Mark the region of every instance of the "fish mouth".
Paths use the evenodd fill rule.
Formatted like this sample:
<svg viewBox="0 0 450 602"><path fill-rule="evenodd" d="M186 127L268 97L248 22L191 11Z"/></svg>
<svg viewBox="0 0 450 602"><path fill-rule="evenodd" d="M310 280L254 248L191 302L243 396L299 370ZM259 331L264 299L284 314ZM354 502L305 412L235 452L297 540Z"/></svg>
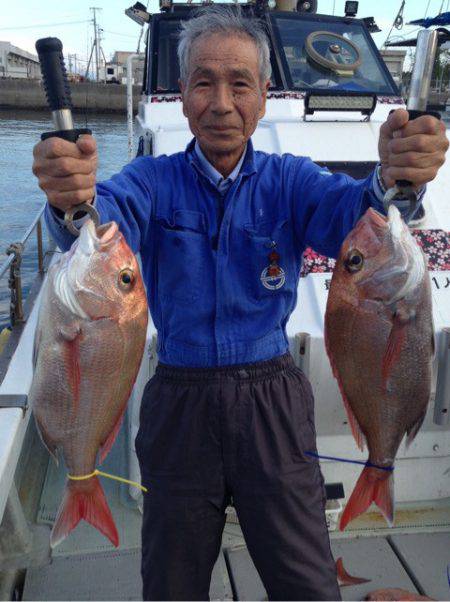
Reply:
<svg viewBox="0 0 450 602"><path fill-rule="evenodd" d="M404 222L398 209L393 205L391 205L388 212L388 222L390 231L394 245L398 250L399 255L403 257L403 271L407 277L401 289L397 291L391 302L395 302L413 293L418 287L423 280L426 269L426 263L422 251L415 241L405 222Z"/></svg>
<svg viewBox="0 0 450 602"><path fill-rule="evenodd" d="M388 212L388 223L390 231L394 239L400 240L404 234L409 233L406 225L402 219L399 210L394 205L390 205Z"/></svg>
<svg viewBox="0 0 450 602"><path fill-rule="evenodd" d="M114 222L110 222L99 226L95 228L95 235L97 239L100 244L106 244L110 242L116 235L118 231L118 225Z"/></svg>
<svg viewBox="0 0 450 602"><path fill-rule="evenodd" d="M384 215L382 214L372 207L370 207L367 212L367 214L370 219L370 220L374 226L385 229L388 222L388 218Z"/></svg>
<svg viewBox="0 0 450 602"><path fill-rule="evenodd" d="M83 225L80 231L80 235L66 255L66 262L65 267L67 282L67 287L73 292L69 293L75 297L76 291L84 290L83 282L84 276L88 271L92 256L97 253L108 253L114 245L120 241L120 235L118 227L115 222L109 222L96 227L93 221L89 219ZM72 308L75 306L75 300L71 303L65 303ZM77 310L75 313L81 315L81 311ZM96 295L91 289L90 295Z"/></svg>
<svg viewBox="0 0 450 602"><path fill-rule="evenodd" d="M89 256L95 251L104 251L117 240L119 231L116 222L109 222L96 227L93 221L89 219L82 227L80 233L77 243L77 251L83 255Z"/></svg>
<svg viewBox="0 0 450 602"><path fill-rule="evenodd" d="M379 266L360 280L358 284L365 285L370 284L371 288L380 290L380 297L386 306L391 306L401 300L413 294L422 281L426 269L422 253L401 216L400 211L392 204L388 211L387 218L373 209L367 211L370 221L370 225L377 236L381 245L388 245L389 253L385 255Z"/></svg>
<svg viewBox="0 0 450 602"><path fill-rule="evenodd" d="M91 219L86 224L86 231L89 237L92 241L97 249L112 242L116 236L118 232L118 225L114 222L108 222L97 227Z"/></svg>

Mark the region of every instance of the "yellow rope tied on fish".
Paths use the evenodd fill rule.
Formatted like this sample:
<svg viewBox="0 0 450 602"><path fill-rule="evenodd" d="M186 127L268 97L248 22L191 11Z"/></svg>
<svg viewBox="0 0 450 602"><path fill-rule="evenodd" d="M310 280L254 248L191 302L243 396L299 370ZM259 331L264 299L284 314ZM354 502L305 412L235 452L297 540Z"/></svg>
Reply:
<svg viewBox="0 0 450 602"><path fill-rule="evenodd" d="M68 474L67 475L69 479L76 481L86 480L95 476L102 476L127 484L134 486L138 488L147 493L148 489L140 484L136 482L117 476L106 473L97 469L96 468L93 472L87 475L75 476Z"/></svg>

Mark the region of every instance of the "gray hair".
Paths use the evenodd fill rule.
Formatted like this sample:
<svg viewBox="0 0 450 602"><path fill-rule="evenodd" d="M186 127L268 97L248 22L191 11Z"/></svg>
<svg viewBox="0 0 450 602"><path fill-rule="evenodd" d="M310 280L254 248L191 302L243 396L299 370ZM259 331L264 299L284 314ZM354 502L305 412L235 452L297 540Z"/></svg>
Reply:
<svg viewBox="0 0 450 602"><path fill-rule="evenodd" d="M256 19L244 17L240 6L231 7L223 6L207 6L197 10L192 18L181 22L181 29L177 50L180 68L180 78L183 82L187 82L190 54L193 42L202 36L207 36L218 33L223 34L235 34L250 37L257 47L259 58L259 75L261 83L267 81L271 75L270 52L267 36L262 24Z"/></svg>

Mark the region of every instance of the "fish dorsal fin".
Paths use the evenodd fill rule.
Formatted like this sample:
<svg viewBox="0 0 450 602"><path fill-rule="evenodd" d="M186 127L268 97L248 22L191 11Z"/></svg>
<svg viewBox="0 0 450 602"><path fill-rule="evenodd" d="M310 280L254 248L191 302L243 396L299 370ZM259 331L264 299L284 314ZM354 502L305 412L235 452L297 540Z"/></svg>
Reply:
<svg viewBox="0 0 450 602"><path fill-rule="evenodd" d="M349 402L333 357L333 355L330 350L326 324L324 334L326 348L333 374L337 381L348 419L354 439L359 449L363 452L365 443L365 437L360 427Z"/></svg>
<svg viewBox="0 0 450 602"><path fill-rule="evenodd" d="M126 409L126 404L118 418L113 428L109 434L107 438L100 448L99 453L99 464L101 464L109 453L120 430L123 420Z"/></svg>
<svg viewBox="0 0 450 602"><path fill-rule="evenodd" d="M426 408L423 413L419 416L418 420L407 428L406 450L407 449L408 449L421 427L425 418L426 414Z"/></svg>
<svg viewBox="0 0 450 602"><path fill-rule="evenodd" d="M339 386L349 421L353 436L359 449L362 451L364 451L365 437L351 408L350 404L347 399L345 393L339 382Z"/></svg>
<svg viewBox="0 0 450 602"><path fill-rule="evenodd" d="M36 413L33 413L35 420L36 426L42 442L50 454L53 458L57 466L59 463L57 453L57 449L56 445L52 442L51 438L46 431L44 422L40 421Z"/></svg>
<svg viewBox="0 0 450 602"><path fill-rule="evenodd" d="M333 374L337 381L349 422L353 436L358 447L362 452L364 449L365 437L354 414L350 404L348 400L342 383L337 370L334 365L334 361L330 358L333 356L329 356Z"/></svg>
<svg viewBox="0 0 450 602"><path fill-rule="evenodd" d="M434 321L432 316L431 319L431 348L432 358L434 359L436 355L436 338L435 334Z"/></svg>
<svg viewBox="0 0 450 602"><path fill-rule="evenodd" d="M42 337L42 332L41 330L38 326L35 331L33 346L33 356L32 360L33 364L33 369L35 370L37 365L39 349Z"/></svg>

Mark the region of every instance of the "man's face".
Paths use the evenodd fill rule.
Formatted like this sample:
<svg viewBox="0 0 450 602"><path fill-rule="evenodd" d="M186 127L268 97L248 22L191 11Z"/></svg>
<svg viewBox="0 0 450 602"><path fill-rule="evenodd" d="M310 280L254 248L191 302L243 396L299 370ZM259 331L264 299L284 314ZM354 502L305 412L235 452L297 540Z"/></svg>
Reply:
<svg viewBox="0 0 450 602"><path fill-rule="evenodd" d="M212 34L196 40L191 48L189 70L187 80L184 84L180 82L183 98L183 112L188 119L190 128L204 151L209 155L233 154L241 151L256 128L259 119L264 115L266 98L269 82L260 83L258 54L257 47L248 36Z"/></svg>

